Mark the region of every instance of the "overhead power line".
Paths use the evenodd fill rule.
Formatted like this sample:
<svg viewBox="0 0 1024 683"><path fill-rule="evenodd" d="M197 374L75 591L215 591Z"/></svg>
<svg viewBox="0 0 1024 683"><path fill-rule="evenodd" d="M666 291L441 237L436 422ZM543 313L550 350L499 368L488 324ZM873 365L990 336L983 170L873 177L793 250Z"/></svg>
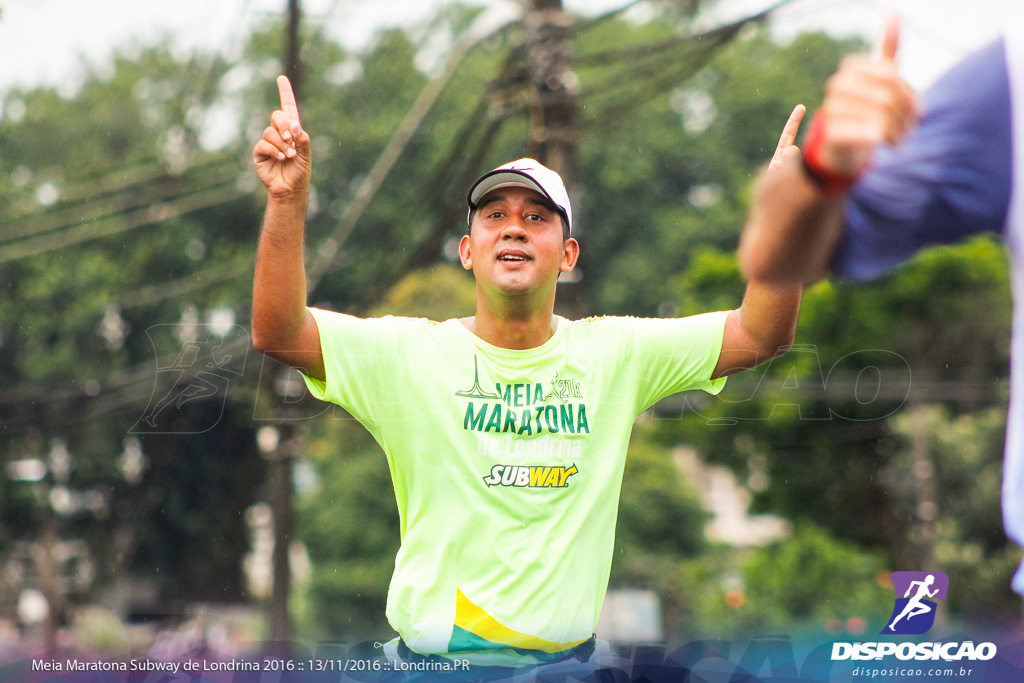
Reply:
<svg viewBox="0 0 1024 683"><path fill-rule="evenodd" d="M137 228L178 218L191 212L225 203L249 195L239 189L233 180L210 188L192 192L169 201L154 204L119 215L75 226L54 235L44 235L5 245L0 253L0 264L83 243L98 238L126 232Z"/></svg>
<svg viewBox="0 0 1024 683"><path fill-rule="evenodd" d="M21 215L14 219L0 224L0 246L46 233L51 236L83 224L124 214L128 212L159 204L184 195L194 187L207 187L232 180L236 177L235 173L226 174L217 166L205 165L187 176L153 176L147 180L147 188L128 190L118 194L104 192L105 198L94 196L77 201L62 201L54 209L39 211L35 214Z"/></svg>
<svg viewBox="0 0 1024 683"><path fill-rule="evenodd" d="M632 65L618 72L584 92L583 96L587 97L614 92L618 89L642 83L645 91L657 94L663 92L658 84L652 84L651 79L665 76L666 71L671 78L678 78L679 69L689 66L679 62L680 53L709 57L722 45L732 39L748 24L760 21L794 0L781 0L768 8L729 23L699 33L681 35L652 45L580 55L575 62L581 66L598 66L626 61Z"/></svg>
<svg viewBox="0 0 1024 683"><path fill-rule="evenodd" d="M172 170L165 160L143 161L134 166L119 166L98 177L85 178L60 187L62 205L73 202L87 201L159 180L181 180L189 174L212 165L222 164L226 162L237 162L236 155L220 153L191 163L180 172ZM18 203L16 196L24 196L24 191L16 190L0 195L0 203L7 212L16 207ZM47 209L40 209L33 198L30 203L41 213Z"/></svg>

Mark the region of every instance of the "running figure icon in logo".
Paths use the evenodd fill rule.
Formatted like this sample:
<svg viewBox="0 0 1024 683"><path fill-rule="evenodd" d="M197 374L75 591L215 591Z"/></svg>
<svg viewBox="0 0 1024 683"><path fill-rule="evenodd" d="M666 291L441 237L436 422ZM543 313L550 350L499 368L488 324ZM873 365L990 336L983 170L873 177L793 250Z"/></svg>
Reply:
<svg viewBox="0 0 1024 683"><path fill-rule="evenodd" d="M903 598L897 597L890 622L881 633L914 634L923 634L931 628L934 622L937 603L929 598L945 599L948 586L948 576L942 572L893 572L891 576L896 594L898 597L902 592Z"/></svg>

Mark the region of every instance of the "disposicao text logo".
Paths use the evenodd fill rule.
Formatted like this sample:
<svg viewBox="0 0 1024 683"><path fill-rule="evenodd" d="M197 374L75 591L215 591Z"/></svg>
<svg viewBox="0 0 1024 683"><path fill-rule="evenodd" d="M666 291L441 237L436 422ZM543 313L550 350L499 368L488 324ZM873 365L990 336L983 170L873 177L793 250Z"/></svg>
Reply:
<svg viewBox="0 0 1024 683"><path fill-rule="evenodd" d="M905 571L891 573L895 595L895 603L893 611L880 635L917 635L925 633L933 626L937 608L936 600L945 600L949 582L948 576L942 572ZM997 655L997 646L990 642L975 643L971 641L913 642L891 642L837 642L832 644L831 660L880 660L894 655L898 660L938 661L988 661Z"/></svg>
<svg viewBox="0 0 1024 683"><path fill-rule="evenodd" d="M934 600L945 600L948 588L949 580L945 573L937 571L926 572L904 571L890 573L896 597L893 612L881 634L892 634L913 635L926 633L933 626L936 614L937 604Z"/></svg>

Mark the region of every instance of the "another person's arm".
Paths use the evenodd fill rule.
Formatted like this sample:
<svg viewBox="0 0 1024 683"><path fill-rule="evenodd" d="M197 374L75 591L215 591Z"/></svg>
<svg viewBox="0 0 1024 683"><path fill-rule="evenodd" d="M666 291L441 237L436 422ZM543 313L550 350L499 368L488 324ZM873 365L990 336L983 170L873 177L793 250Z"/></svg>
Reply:
<svg viewBox="0 0 1024 683"><path fill-rule="evenodd" d="M849 192L842 220L843 227L830 263L830 271L841 278L864 280L884 275L928 245L955 243L974 233L1006 231L1014 171L1012 117L1006 41L1000 38L963 59L922 95L923 111L920 122L897 147L882 146L876 151L871 166Z"/></svg>
<svg viewBox="0 0 1024 683"><path fill-rule="evenodd" d="M300 369L311 377L322 380L326 378L318 328L306 305L306 283L303 253L304 225L311 169L310 137L301 127L296 102L289 81L283 75L278 81L282 109L273 113L270 125L254 148L253 159L258 176L267 188L268 201L257 253L253 294L252 331L254 347L275 359Z"/></svg>
<svg viewBox="0 0 1024 683"><path fill-rule="evenodd" d="M826 85L826 97L812 125L812 131L803 153L794 146L787 149L776 168L765 177L758 190L755 203L740 243L740 259L743 270L753 280L788 285L816 281L828 272L841 231L846 191L870 164L876 147L883 143L897 145L916 120L916 102L910 90L900 77L894 62L898 38L898 26L890 21L883 44L882 59L874 60L861 56L846 58Z"/></svg>

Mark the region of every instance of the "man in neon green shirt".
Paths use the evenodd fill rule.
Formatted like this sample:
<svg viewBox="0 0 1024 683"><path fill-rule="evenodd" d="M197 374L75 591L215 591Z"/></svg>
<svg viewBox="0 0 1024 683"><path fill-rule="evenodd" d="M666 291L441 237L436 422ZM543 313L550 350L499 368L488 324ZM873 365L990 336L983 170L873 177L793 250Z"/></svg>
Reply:
<svg viewBox="0 0 1024 683"><path fill-rule="evenodd" d="M535 348L509 349L493 345L470 332L462 322L387 317L367 320L311 308L320 335L326 380L306 379L315 396L345 406L375 436L388 458L400 513L402 542L388 596L387 616L410 649L423 654L450 653L482 663L523 664L562 658L591 639L608 582L619 490L630 431L636 416L662 397L682 389L701 388L717 393L725 379L710 380L721 348L726 312L669 321L606 317L571 322L556 316L552 336Z"/></svg>
<svg viewBox="0 0 1024 683"><path fill-rule="evenodd" d="M476 279L475 316L441 323L405 318L362 319L307 307L303 258L303 229L311 166L310 146L288 80L279 78L281 105L254 151L256 171L268 190L268 203L259 245L253 300L253 338L256 348L302 371L313 394L344 406L368 428L386 452L400 514L402 542L388 596L387 616L401 638L392 644L391 657L445 656L483 664L511 666L587 658L608 579L618 498L629 433L636 416L664 396L689 388L720 392L725 376L774 357L791 343L799 307L800 286L773 287L752 280L739 309L673 320L606 318L569 321L553 314L557 276L575 268L580 246L571 236L572 210L560 177L533 160L522 159L483 175L469 191L469 232L460 242L460 260ZM791 148L804 109L798 106L783 132L775 159Z"/></svg>

